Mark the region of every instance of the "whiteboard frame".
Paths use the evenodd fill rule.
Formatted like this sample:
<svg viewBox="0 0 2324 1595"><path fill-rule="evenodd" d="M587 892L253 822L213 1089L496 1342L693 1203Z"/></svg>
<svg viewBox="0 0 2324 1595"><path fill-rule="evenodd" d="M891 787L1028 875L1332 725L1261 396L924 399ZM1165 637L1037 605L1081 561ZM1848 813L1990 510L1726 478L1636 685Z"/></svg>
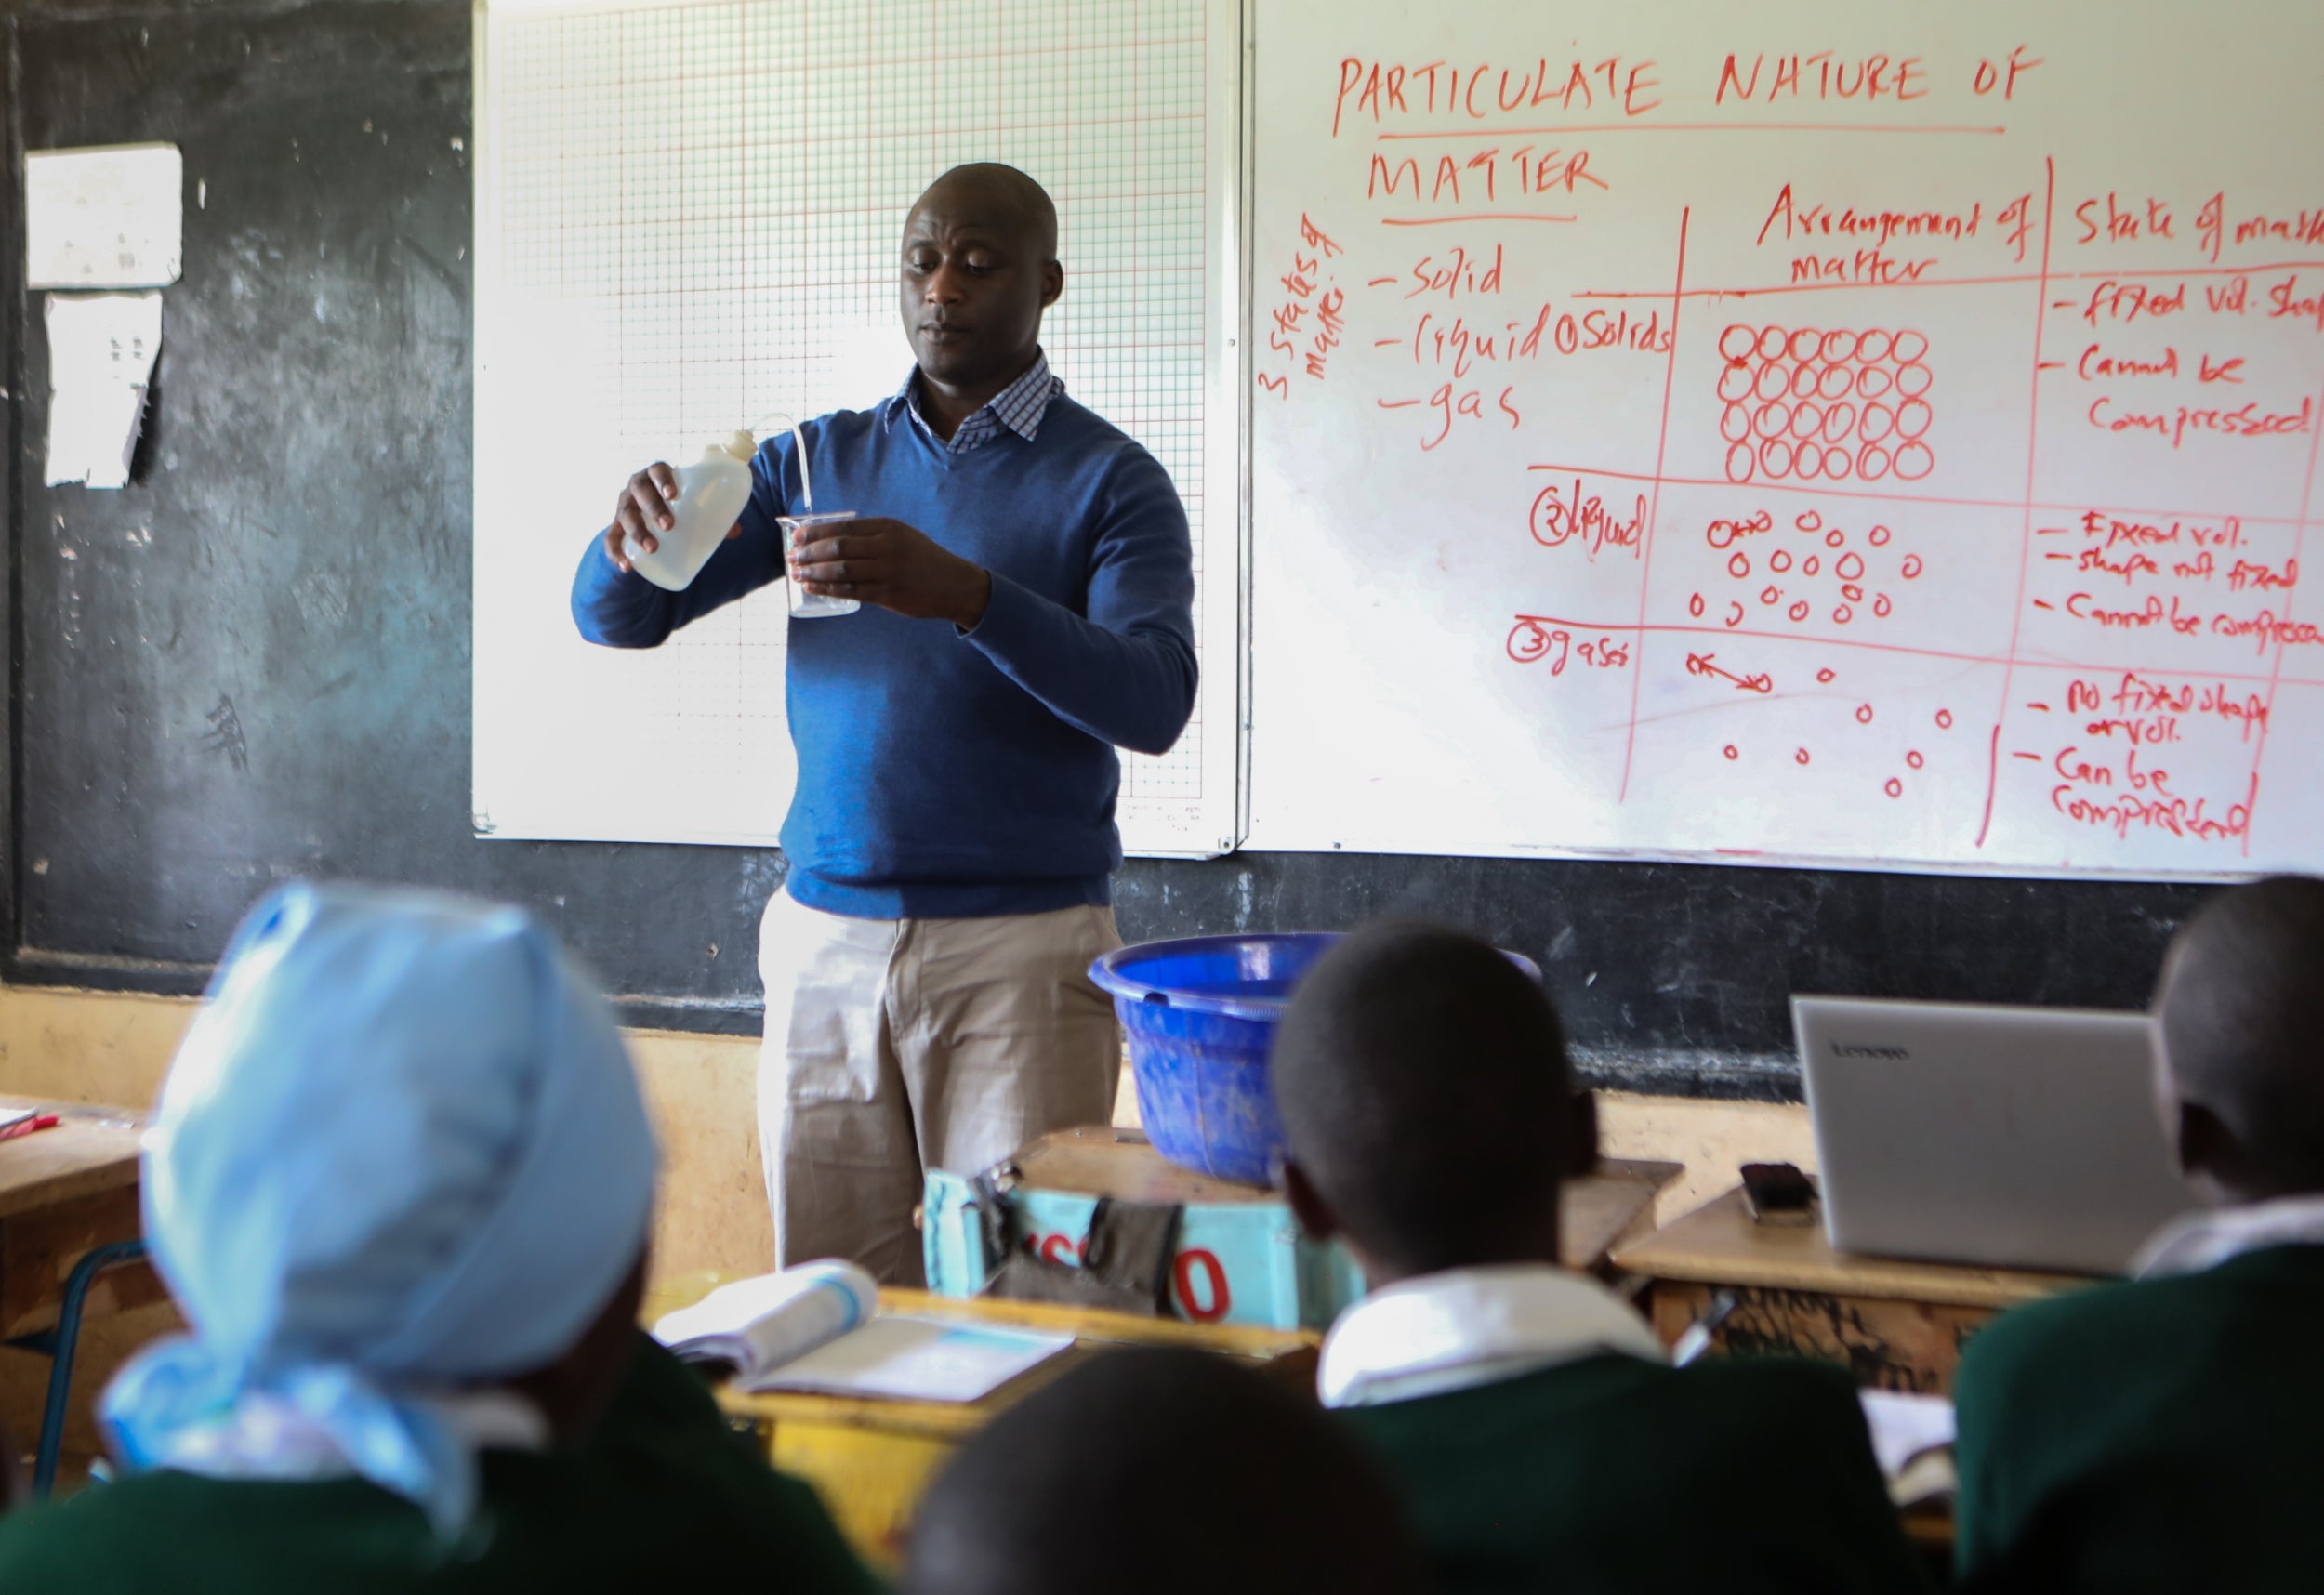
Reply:
<svg viewBox="0 0 2324 1595"><path fill-rule="evenodd" d="M1231 800L1208 811L1223 817L1223 835L1178 848L1135 843L1124 828L1125 856L1198 859L1222 857L1240 850L1248 834L1249 521L1244 350L1248 337L1247 112L1248 31L1243 0L1206 0L1205 215L1208 288L1205 297L1204 537L1213 559L1196 649L1203 671L1196 702L1204 718L1203 777L1206 785L1222 779L1230 785ZM1222 548L1232 563L1223 573L1215 560ZM1219 616L1217 599L1227 598L1232 613Z"/></svg>
<svg viewBox="0 0 2324 1595"><path fill-rule="evenodd" d="M1248 832L1249 531L1244 346L1248 335L1247 132L1248 0L1205 0L1205 255L1203 420L1205 542L1208 574L1196 645L1203 668L1196 706L1203 721L1201 817L1190 827L1142 824L1136 813L1116 814L1126 857L1214 858L1238 850ZM503 341L492 310L505 252L494 158L491 25L494 13L601 13L637 9L636 0L476 0L472 9L471 125L476 299L472 376L480 389ZM778 846L779 806L772 828L746 830L660 824L650 834L546 818L522 803L495 811L495 761L476 741L487 718L482 674L471 669L471 828L478 838L661 843L769 848ZM489 406L473 403L473 445L480 459L496 442ZM652 0L655 9L732 2L728 0ZM472 616L483 613L477 567L471 560ZM1228 789L1223 803L1208 797L1221 783ZM482 521L481 490L471 511Z"/></svg>

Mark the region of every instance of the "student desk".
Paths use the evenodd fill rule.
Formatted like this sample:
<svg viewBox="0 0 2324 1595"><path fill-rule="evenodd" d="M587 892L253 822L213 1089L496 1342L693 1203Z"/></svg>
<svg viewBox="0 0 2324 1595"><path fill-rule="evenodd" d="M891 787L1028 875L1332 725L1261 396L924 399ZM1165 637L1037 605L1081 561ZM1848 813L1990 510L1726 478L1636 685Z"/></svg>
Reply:
<svg viewBox="0 0 2324 1595"><path fill-rule="evenodd" d="M2092 1283L2087 1277L1913 1262L1835 1252L1827 1242L1820 1219L1806 1226L1764 1226L1752 1221L1739 1187L1641 1240L1616 1247L1614 1266L1649 1282L1652 1324L1665 1343L1673 1343L1724 1291L1736 1303L1714 1338L1714 1346L1731 1351L1789 1351L1844 1364L1862 1386L1948 1394L1961 1345L1982 1325L2008 1307Z"/></svg>
<svg viewBox="0 0 2324 1595"><path fill-rule="evenodd" d="M1563 1183L1560 1201L1560 1250L1563 1265L1576 1272L1608 1276L1618 1271L1613 1260L1624 1246L1651 1233L1654 1204L1663 1188L1684 1172L1681 1163L1601 1157L1591 1172L1571 1177Z"/></svg>
<svg viewBox="0 0 2324 1595"><path fill-rule="evenodd" d="M138 1238L141 1231L139 1182L139 1123L112 1110L0 1097L0 1112L32 1108L61 1118L57 1127L0 1141L0 1342L56 1328L66 1282L76 1261L98 1246ZM160 1301L165 1293L150 1267L122 1267L99 1275L89 1288L84 1315L99 1316Z"/></svg>
<svg viewBox="0 0 2324 1595"><path fill-rule="evenodd" d="M931 1475L967 1437L1007 1408L1105 1347L1134 1344L1190 1345L1235 1358L1290 1387L1312 1392L1318 1337L1300 1332L1201 1325L1053 1304L949 1299L915 1290L882 1289L881 1312L1014 1326L1075 1335L1077 1344L972 1404L927 1403L786 1392L746 1393L728 1387L718 1392L720 1404L736 1425L755 1430L776 1467L814 1485L839 1528L870 1564L887 1574L899 1564L914 1509Z"/></svg>
<svg viewBox="0 0 2324 1595"><path fill-rule="evenodd" d="M746 1393L729 1387L719 1391L720 1404L735 1424L756 1433L777 1467L813 1484L847 1538L873 1566L890 1572L898 1564L916 1504L932 1473L970 1434L1029 1393L1109 1345L1187 1345L1243 1360L1267 1377L1312 1396L1320 1336L1312 1332L1203 1325L1054 1304L941 1298L923 1291L888 1288L881 1291L882 1312L1013 1325L1076 1336L1077 1345L973 1404L920 1403L788 1392ZM1565 1260L1576 1269L1602 1269L1616 1241L1644 1227L1656 1194L1680 1166L1609 1160L1567 1184L1563 1218ZM725 1277L697 1273L651 1291L642 1317L645 1324L698 1299Z"/></svg>

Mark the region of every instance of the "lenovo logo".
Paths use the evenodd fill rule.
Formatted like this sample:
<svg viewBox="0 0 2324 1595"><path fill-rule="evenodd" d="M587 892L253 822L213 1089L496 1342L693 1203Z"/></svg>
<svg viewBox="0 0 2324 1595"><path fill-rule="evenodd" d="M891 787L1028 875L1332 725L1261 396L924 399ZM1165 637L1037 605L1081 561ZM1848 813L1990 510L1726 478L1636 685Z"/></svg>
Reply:
<svg viewBox="0 0 2324 1595"><path fill-rule="evenodd" d="M1863 1059L1903 1061L1909 1061L1910 1055L1907 1049L1899 1048L1841 1043L1836 1041L1830 1044L1831 1054L1836 1058Z"/></svg>

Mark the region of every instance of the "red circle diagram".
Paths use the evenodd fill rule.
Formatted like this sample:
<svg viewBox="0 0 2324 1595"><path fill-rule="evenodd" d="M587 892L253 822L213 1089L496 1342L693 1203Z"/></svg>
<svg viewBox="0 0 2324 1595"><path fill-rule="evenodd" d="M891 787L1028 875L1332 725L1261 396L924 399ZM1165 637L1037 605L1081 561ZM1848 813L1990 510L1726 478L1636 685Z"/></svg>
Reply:
<svg viewBox="0 0 2324 1595"><path fill-rule="evenodd" d="M1879 481L1890 477L1919 481L1934 472L1936 412L1928 398L1934 386L1929 337L1913 328L1823 329L1735 323L1723 329L1717 343L1722 361L1714 386L1721 403L1719 432L1728 448L1724 468L1729 481Z"/></svg>

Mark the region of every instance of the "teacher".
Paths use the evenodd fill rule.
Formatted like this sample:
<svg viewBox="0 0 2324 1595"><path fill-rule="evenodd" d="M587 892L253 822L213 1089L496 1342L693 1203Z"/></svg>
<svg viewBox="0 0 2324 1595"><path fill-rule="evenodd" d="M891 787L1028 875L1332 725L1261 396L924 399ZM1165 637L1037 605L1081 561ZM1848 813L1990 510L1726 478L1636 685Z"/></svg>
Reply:
<svg viewBox="0 0 2324 1595"><path fill-rule="evenodd" d="M817 508L854 510L857 519L812 528L793 551L791 577L811 592L863 600L853 615L790 620L786 700L799 777L780 840L790 868L760 927L766 1031L758 1085L761 1146L780 1265L829 1255L854 1259L890 1284L923 1280L913 1215L928 1166L975 1172L1052 1129L1109 1120L1120 1069L1116 1025L1087 967L1119 942L1110 907L1110 875L1119 863L1117 747L1165 753L1190 718L1196 687L1189 522L1167 473L1145 449L1065 394L1038 345L1042 315L1063 294L1055 208L1037 182L1010 166L978 163L946 171L910 209L901 240L900 311L917 366L895 394L870 410L828 414L802 428ZM613 647L654 647L691 621L785 575L777 516L804 512L799 463L787 434L760 446L748 508L690 587L672 594L631 572L621 549L625 534L650 549L669 521L677 479L661 462L633 475L575 576L572 609L584 638Z"/></svg>

